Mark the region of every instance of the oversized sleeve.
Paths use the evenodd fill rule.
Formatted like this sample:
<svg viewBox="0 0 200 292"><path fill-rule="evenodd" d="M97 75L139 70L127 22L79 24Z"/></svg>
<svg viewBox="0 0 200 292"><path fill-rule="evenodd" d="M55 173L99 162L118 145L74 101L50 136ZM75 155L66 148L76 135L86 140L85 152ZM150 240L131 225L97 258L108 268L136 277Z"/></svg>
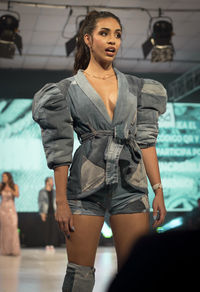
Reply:
<svg viewBox="0 0 200 292"><path fill-rule="evenodd" d="M155 146L158 134L158 117L166 111L167 95L166 91L162 84L156 81L148 79L143 79L143 81L141 89L141 93L138 98L137 117L137 127L136 140L140 148L146 148L150 147Z"/></svg>
<svg viewBox="0 0 200 292"><path fill-rule="evenodd" d="M70 112L66 97L65 98L61 91L55 83L47 84L39 91L34 95L34 99L32 107L32 115L34 120L40 125L41 129L42 140L46 156L48 168L53 169L57 167L57 166L70 165L72 161L73 139L73 121Z"/></svg>

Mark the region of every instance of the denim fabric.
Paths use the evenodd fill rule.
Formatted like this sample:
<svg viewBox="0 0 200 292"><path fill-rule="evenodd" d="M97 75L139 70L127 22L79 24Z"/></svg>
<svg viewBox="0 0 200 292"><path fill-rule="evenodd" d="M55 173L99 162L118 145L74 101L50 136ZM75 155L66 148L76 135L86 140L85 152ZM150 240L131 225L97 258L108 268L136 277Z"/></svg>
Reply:
<svg viewBox="0 0 200 292"><path fill-rule="evenodd" d="M146 148L152 146L154 146L158 135L158 120L159 116L165 112L166 108L166 102L167 94L165 89L159 82L145 78L141 92L140 98L138 100L137 123L137 130L136 139L141 148Z"/></svg>
<svg viewBox="0 0 200 292"><path fill-rule="evenodd" d="M49 168L53 168L63 165L71 165L70 170L70 175L68 180L67 193L69 199L82 199L92 195L104 188L105 184L108 186L118 184L119 180L118 172L120 168L120 172L126 184L126 190L132 194L139 195L146 195L148 192L147 187L146 174L142 159L141 149L155 145L158 133L158 116L165 112L167 98L165 89L159 82L151 80L138 78L134 76L124 74L115 69L118 82L118 97L114 113L113 120L110 119L106 108L102 99L88 81L82 70L79 70L75 76L63 80L56 84L47 84L40 91L35 94L33 105L33 118L40 126L42 130L42 138L47 161ZM73 139L73 131L75 131L80 141L84 134L92 134L77 150L72 161ZM114 135L98 135L98 132L109 131Z"/></svg>
<svg viewBox="0 0 200 292"><path fill-rule="evenodd" d="M149 212L150 208L147 194L137 194L136 196L137 190L133 192L125 187L123 180L121 180L121 175L119 174L119 180L118 184L106 185L100 190L91 196L79 200L75 200L69 199L68 202L70 207L73 214L83 215L100 216L104 216L107 211L110 215L123 214L129 214L136 213Z"/></svg>
<svg viewBox="0 0 200 292"><path fill-rule="evenodd" d="M47 160L48 168L55 168L56 165L69 165L72 161L73 135L73 131L72 118L66 100L60 90L56 84L46 84L40 91L35 94L33 103L32 107L33 119L40 125L41 129L42 140Z"/></svg>
<svg viewBox="0 0 200 292"><path fill-rule="evenodd" d="M118 165L120 154L123 148L123 144L121 145L117 143L116 142L113 138L114 137L109 137L107 147L105 152L106 168L106 176L105 180L107 185L111 184L115 184L118 183Z"/></svg>
<svg viewBox="0 0 200 292"><path fill-rule="evenodd" d="M149 212L149 205L148 196L146 195L134 195L127 198L121 199L121 201L116 202L116 201L112 201L112 199L110 195L108 198L108 192L106 189L104 192L105 197L104 200L100 201L94 202L94 200L91 201L91 198L96 197L96 194L85 199L79 200L68 200L68 201L72 214L80 215L99 216L104 217L107 211L110 215L123 214L127 214L140 213ZM105 207L109 205L112 204L112 207ZM115 202L116 205L114 205L114 202Z"/></svg>
<svg viewBox="0 0 200 292"><path fill-rule="evenodd" d="M64 280L62 288L62 292L92 292L94 286L95 280L95 269L91 267L87 266L83 266L72 263L68 263L67 268L66 274Z"/></svg>

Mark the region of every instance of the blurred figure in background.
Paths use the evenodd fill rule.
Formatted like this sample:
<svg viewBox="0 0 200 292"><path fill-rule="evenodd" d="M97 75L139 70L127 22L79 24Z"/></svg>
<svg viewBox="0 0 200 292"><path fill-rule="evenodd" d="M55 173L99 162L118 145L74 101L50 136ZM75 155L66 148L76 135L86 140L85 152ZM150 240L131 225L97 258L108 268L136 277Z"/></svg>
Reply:
<svg viewBox="0 0 200 292"><path fill-rule="evenodd" d="M57 243L57 224L55 220L56 202L56 194L55 194L53 178L48 176L45 180L45 187L39 191L38 203L39 205L39 211L41 218L41 219L44 223L45 233L44 231L45 240L46 250L54 250L54 245L58 244Z"/></svg>
<svg viewBox="0 0 200 292"><path fill-rule="evenodd" d="M2 181L0 184L0 193L1 197L0 212L0 253L3 255L14 255L16 256L20 254L20 246L18 230L18 219L15 207L14 201L15 197L19 197L19 190L18 185L14 183L12 175L8 172L4 172L2 175Z"/></svg>

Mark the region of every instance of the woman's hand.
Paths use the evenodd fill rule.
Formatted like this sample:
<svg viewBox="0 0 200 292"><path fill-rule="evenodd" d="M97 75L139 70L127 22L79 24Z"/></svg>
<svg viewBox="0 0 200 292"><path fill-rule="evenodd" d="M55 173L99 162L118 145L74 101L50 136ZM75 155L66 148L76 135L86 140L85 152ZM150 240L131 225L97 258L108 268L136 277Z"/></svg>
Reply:
<svg viewBox="0 0 200 292"><path fill-rule="evenodd" d="M41 219L44 223L46 220L47 215L44 213L40 213Z"/></svg>
<svg viewBox="0 0 200 292"><path fill-rule="evenodd" d="M57 207L55 217L57 222L58 222L60 230L64 233L65 237L67 237L67 239L70 239L70 232L74 232L75 230L73 223L73 217L69 206L68 203L64 202L66 203L61 203L57 204Z"/></svg>
<svg viewBox="0 0 200 292"><path fill-rule="evenodd" d="M157 189L155 193L155 197L153 201L153 214L154 222L153 226L154 228L160 226L162 224L163 224L166 214L167 213L166 210L164 202L163 194L162 189Z"/></svg>
<svg viewBox="0 0 200 292"><path fill-rule="evenodd" d="M155 146L147 148L143 149L142 150L142 155L147 175L152 186L156 184L161 183L160 173L159 168L157 155ZM163 223L166 215L166 210L164 202L163 192L160 188L155 191L155 197L153 201L153 216L155 221L153 225L153 227L157 227Z"/></svg>
<svg viewBox="0 0 200 292"><path fill-rule="evenodd" d="M57 222L58 222L60 229L64 234L66 238L70 239L70 232L74 232L75 230L73 223L73 217L71 211L71 210L67 201L66 189L67 185L68 171L68 166L59 166L61 167L56 167L54 170L54 175L56 187L56 203L57 207L55 217Z"/></svg>

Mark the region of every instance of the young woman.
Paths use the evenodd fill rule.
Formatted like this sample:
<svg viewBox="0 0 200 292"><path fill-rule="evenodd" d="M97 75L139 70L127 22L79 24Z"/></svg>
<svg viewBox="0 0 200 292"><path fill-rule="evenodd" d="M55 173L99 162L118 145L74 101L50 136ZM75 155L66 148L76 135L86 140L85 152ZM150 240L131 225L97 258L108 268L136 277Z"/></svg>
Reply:
<svg viewBox="0 0 200 292"><path fill-rule="evenodd" d="M0 212L0 253L3 255L20 255L20 247L18 229L18 220L14 202L14 198L19 196L19 190L18 185L14 183L11 173L5 171L2 175L2 183L0 183L0 193L1 197Z"/></svg>
<svg viewBox="0 0 200 292"><path fill-rule="evenodd" d="M73 77L65 79L56 84L46 84L35 96L33 106L33 119L40 124L42 131L42 137L47 159L48 166L54 170L56 189L56 198L57 206L56 217L61 229L65 234L68 259L67 271L63 285L63 291L92 291L94 284L94 261L106 209L110 214L110 222L113 233L119 268L127 257L130 249L138 237L148 232L149 228L149 210L147 180L147 175L155 191L155 198L153 202L153 213L155 220L154 227L162 224L166 213L155 145L158 132L157 120L160 114L164 113L166 105L166 92L162 85L156 81L141 79L131 75L125 75L113 67L113 62L121 43L122 27L119 19L113 13L92 11L86 17L79 31L77 45L74 68L76 73ZM76 132L81 143L72 160L73 130ZM70 175L68 179L68 169L71 162Z"/></svg>

